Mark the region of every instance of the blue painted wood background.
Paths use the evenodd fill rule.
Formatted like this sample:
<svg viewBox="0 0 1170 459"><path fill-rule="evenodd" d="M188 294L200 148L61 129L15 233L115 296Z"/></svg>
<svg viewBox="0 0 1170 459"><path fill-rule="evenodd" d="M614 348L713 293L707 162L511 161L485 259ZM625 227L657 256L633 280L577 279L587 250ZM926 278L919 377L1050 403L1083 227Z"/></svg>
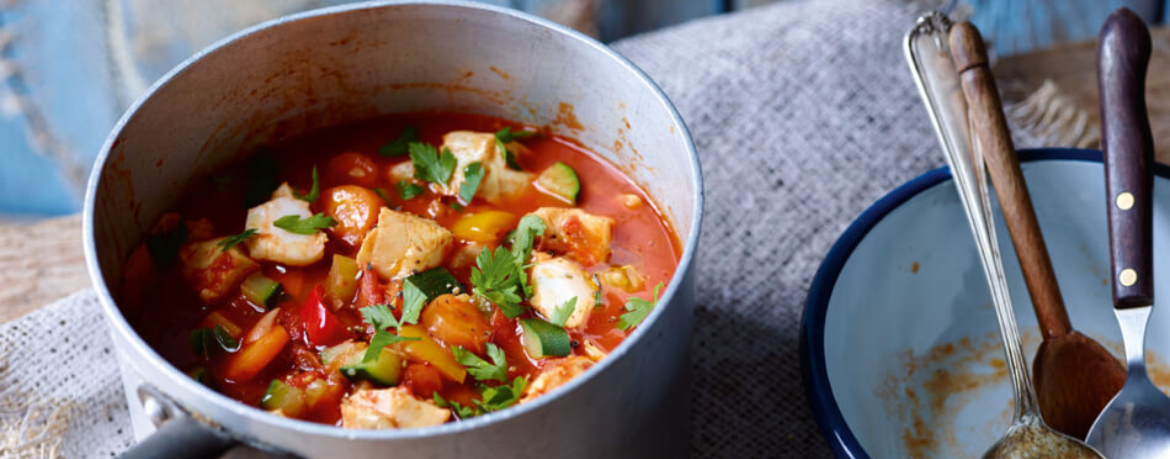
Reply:
<svg viewBox="0 0 1170 459"><path fill-rule="evenodd" d="M108 131L133 98L170 67L217 38L254 23L291 12L348 2L342 0L21 0L0 0L0 220L17 215L53 215L77 211L84 179ZM951 0L943 10L970 11L972 20L992 43L993 52L1001 56L1093 37L1110 10L1127 5L1152 24L1164 22L1168 0L961 0ZM480 0L488 3L515 8L563 22L608 41L702 17L786 0ZM126 38L132 57L119 69L109 49L116 37ZM139 38L180 34L150 43ZM40 142L30 138L29 131L40 133ZM122 33L107 33L112 26Z"/></svg>

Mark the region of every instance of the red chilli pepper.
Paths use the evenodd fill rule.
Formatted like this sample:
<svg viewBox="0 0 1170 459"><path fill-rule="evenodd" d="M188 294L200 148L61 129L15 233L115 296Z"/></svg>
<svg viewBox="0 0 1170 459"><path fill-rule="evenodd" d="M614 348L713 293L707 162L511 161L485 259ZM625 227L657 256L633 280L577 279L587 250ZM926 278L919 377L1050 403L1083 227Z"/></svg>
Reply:
<svg viewBox="0 0 1170 459"><path fill-rule="evenodd" d="M301 311L301 318L305 328L305 335L308 345L317 347L334 345L348 338L349 334L344 325L328 310L323 301L324 289L322 285L316 285L310 294L308 300Z"/></svg>

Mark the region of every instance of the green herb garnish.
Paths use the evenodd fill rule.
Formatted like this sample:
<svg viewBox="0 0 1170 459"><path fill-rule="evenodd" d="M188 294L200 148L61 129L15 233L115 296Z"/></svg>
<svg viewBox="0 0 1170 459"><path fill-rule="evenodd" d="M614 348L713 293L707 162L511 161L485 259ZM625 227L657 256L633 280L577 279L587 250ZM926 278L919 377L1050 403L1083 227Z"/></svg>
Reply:
<svg viewBox="0 0 1170 459"><path fill-rule="evenodd" d="M433 145L415 142L409 144L410 156L413 162L416 178L445 186L448 182L458 164L457 160L448 148L443 148L441 155Z"/></svg>
<svg viewBox="0 0 1170 459"><path fill-rule="evenodd" d="M471 418L481 414L476 408L465 406L455 401L448 401L441 397L437 391L433 393L433 398L436 405L441 408L449 408L454 412L459 419L463 420Z"/></svg>
<svg viewBox="0 0 1170 459"><path fill-rule="evenodd" d="M390 328L400 329L406 323L397 319L387 304L378 304L362 308L360 312L365 322L373 326L376 330L363 357L363 362L371 362L377 360L381 352L386 346L400 342L421 340L417 337L403 337L386 330Z"/></svg>
<svg viewBox="0 0 1170 459"><path fill-rule="evenodd" d="M221 252L226 252L236 245L240 244L247 239L257 235L258 230L254 228L250 228L241 233L227 237L216 244L221 247L222 247Z"/></svg>
<svg viewBox="0 0 1170 459"><path fill-rule="evenodd" d="M663 287L663 283L659 282L654 290L653 301L648 301L644 299L636 297L629 298L624 307L627 312L621 315L616 326L624 330L628 330L640 324L653 309L658 300L659 290Z"/></svg>
<svg viewBox="0 0 1170 459"><path fill-rule="evenodd" d="M470 204L485 174L484 169L481 162L474 162L464 168L464 181L460 186L459 196L463 202Z"/></svg>
<svg viewBox="0 0 1170 459"><path fill-rule="evenodd" d="M564 327L567 321L575 311L576 305L578 298L575 296L560 306L555 308L552 316L550 322L561 327Z"/></svg>
<svg viewBox="0 0 1170 459"><path fill-rule="evenodd" d="M399 194L403 200L409 200L423 193L424 189L416 184L403 180L396 184Z"/></svg>
<svg viewBox="0 0 1170 459"><path fill-rule="evenodd" d="M510 143L516 140L530 138L538 133L534 131L527 131L521 130L517 131L513 131L511 127L505 127L495 133L495 136L497 140L503 143Z"/></svg>
<svg viewBox="0 0 1170 459"><path fill-rule="evenodd" d="M501 410L509 407L515 404L522 396L523 392L526 387L528 382L526 378L518 376L513 380L511 385L506 384L494 387L486 387L481 392L481 399L474 402L483 412L492 412Z"/></svg>
<svg viewBox="0 0 1170 459"><path fill-rule="evenodd" d="M316 234L320 230L334 226L338 223L332 218L321 213L319 213L308 218L303 219L297 215L287 215L278 219L273 223L276 227L295 234L308 235Z"/></svg>
<svg viewBox="0 0 1170 459"><path fill-rule="evenodd" d="M209 357L212 352L217 349L230 353L238 351L241 346L238 340L232 337L222 325L217 324L214 328L199 328L192 331L189 336L189 343L193 350L197 356Z"/></svg>
<svg viewBox="0 0 1170 459"><path fill-rule="evenodd" d="M507 382L507 363L504 351L494 344L488 343L486 348L487 354L492 361L491 363L460 346L454 347L452 351L455 358L460 364L466 367L469 374L479 381L493 380L503 382Z"/></svg>
<svg viewBox="0 0 1170 459"><path fill-rule="evenodd" d="M297 198L311 203L315 202L319 196L320 192L320 187L317 167L315 165L312 170L312 185L308 194L303 195L294 189L293 192Z"/></svg>
<svg viewBox="0 0 1170 459"><path fill-rule="evenodd" d="M413 126L405 126L402 130L397 138L379 148L378 153L382 156L389 157L400 156L409 153L409 144L419 140L419 132L417 128Z"/></svg>
<svg viewBox="0 0 1170 459"><path fill-rule="evenodd" d="M518 280L517 273L522 273L522 269L513 257L512 253L502 247L498 247L493 255L490 248L483 249L476 259L477 267L472 268L471 279L473 286L473 293L497 305L508 318L515 318L524 311L520 303L522 299L516 292L518 286L522 281Z"/></svg>

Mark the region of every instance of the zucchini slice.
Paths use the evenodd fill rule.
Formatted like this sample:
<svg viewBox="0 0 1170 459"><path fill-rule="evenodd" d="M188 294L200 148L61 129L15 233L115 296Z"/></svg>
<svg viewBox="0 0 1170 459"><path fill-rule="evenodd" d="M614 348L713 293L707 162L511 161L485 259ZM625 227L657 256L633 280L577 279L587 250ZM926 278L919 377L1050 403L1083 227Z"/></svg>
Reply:
<svg viewBox="0 0 1170 459"><path fill-rule="evenodd" d="M564 328L537 318L527 318L519 321L523 331L522 340L527 354L534 359L539 359L547 357L561 357L568 356L571 349L569 337Z"/></svg>
<svg viewBox="0 0 1170 459"><path fill-rule="evenodd" d="M580 190L580 181L574 169L562 162L557 162L542 172L537 178L536 183L542 189L559 198L571 204L576 204L578 195Z"/></svg>
<svg viewBox="0 0 1170 459"><path fill-rule="evenodd" d="M424 293L427 297L426 304L438 297L444 294L455 293L457 290L461 292L468 292L449 271L442 267L438 267L410 276L404 282L412 284Z"/></svg>
<svg viewBox="0 0 1170 459"><path fill-rule="evenodd" d="M304 411L305 406L304 395L302 389L295 387L280 380L273 380L261 400L260 407L266 410L273 411L279 411L288 416L295 417Z"/></svg>
<svg viewBox="0 0 1170 459"><path fill-rule="evenodd" d="M340 368L340 373L352 381L367 380L385 386L396 386L400 379L402 368L402 361L401 357L388 349L383 348L378 358L371 362L363 362L364 352L357 352L351 353L349 358Z"/></svg>
<svg viewBox="0 0 1170 459"><path fill-rule="evenodd" d="M255 304L268 308L272 307L282 290L282 285L278 282L265 276L258 272L250 275L245 279L241 285L241 291L248 300Z"/></svg>

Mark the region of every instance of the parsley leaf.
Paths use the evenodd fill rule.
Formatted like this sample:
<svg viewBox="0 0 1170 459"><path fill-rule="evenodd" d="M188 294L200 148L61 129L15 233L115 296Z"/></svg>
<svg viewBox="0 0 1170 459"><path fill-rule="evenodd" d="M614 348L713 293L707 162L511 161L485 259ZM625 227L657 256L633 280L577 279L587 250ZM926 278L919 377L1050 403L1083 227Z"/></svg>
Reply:
<svg viewBox="0 0 1170 459"><path fill-rule="evenodd" d="M485 174L483 167L481 162L474 162L464 168L464 181L460 186L459 197L466 203L470 204Z"/></svg>
<svg viewBox="0 0 1170 459"><path fill-rule="evenodd" d="M482 413L476 409L477 408L465 406L455 401L448 401L441 397L437 390L433 394L433 398L436 405L441 408L450 408L456 415L459 419L463 420L471 418Z"/></svg>
<svg viewBox="0 0 1170 459"><path fill-rule="evenodd" d="M504 152L504 157L506 164L508 168L517 171L522 171L523 169L516 158L514 154L506 149L501 147Z"/></svg>
<svg viewBox="0 0 1170 459"><path fill-rule="evenodd" d="M363 363L367 363L377 361L382 351L386 346L401 342L412 341L420 341L419 337L403 337L387 331L377 331L372 338L366 351L363 357Z"/></svg>
<svg viewBox="0 0 1170 459"><path fill-rule="evenodd" d="M320 187L318 171L315 165L312 170L312 185L308 194L302 195L299 191L293 190L294 195L299 199L312 203L316 201L320 193Z"/></svg>
<svg viewBox="0 0 1170 459"><path fill-rule="evenodd" d="M574 296L574 297L555 309L550 321L552 323L563 328L565 324L575 311L578 297Z"/></svg>
<svg viewBox="0 0 1170 459"><path fill-rule="evenodd" d="M187 241L189 235L187 227L184 221L180 218L175 226L168 231L151 234L147 239L146 243L148 251L152 255L159 266L164 267L171 265L177 260L180 247Z"/></svg>
<svg viewBox="0 0 1170 459"><path fill-rule="evenodd" d="M421 289L411 282L404 282L404 296L403 311L400 325L417 323L420 314L427 301L427 295Z"/></svg>
<svg viewBox="0 0 1170 459"><path fill-rule="evenodd" d="M378 153L382 156L389 157L400 156L408 153L410 143L419 141L419 133L418 128L411 126L405 126L402 130L397 138L379 148Z"/></svg>
<svg viewBox="0 0 1170 459"><path fill-rule="evenodd" d="M624 330L628 330L640 324L653 309L658 300L659 290L663 287L663 283L659 282L654 290L654 297L653 301L648 301L644 299L636 297L630 298L625 305L625 310L628 311L620 316L616 326Z"/></svg>
<svg viewBox="0 0 1170 459"><path fill-rule="evenodd" d="M388 305L384 304L377 304L361 308L360 312L365 322L373 326L378 330L384 330L392 327L398 329L401 325L399 321L390 309Z"/></svg>
<svg viewBox="0 0 1170 459"><path fill-rule="evenodd" d="M533 215L526 215L519 222L517 227L509 236L508 241L511 245L514 258L522 264L527 261L531 253L534 243L535 238L543 235L546 230L545 222L539 216Z"/></svg>
<svg viewBox="0 0 1170 459"><path fill-rule="evenodd" d="M495 136L497 140L503 143L509 143L519 139L523 139L530 138L538 133L534 131L527 131L523 130L513 131L511 127L505 127L495 133Z"/></svg>
<svg viewBox="0 0 1170 459"><path fill-rule="evenodd" d="M362 308L360 311L364 321L374 326L376 330L363 357L363 362L371 362L377 360L381 352L386 346L400 342L421 340L417 337L403 337L385 330L392 327L400 330L401 326L405 324L405 320L399 322L387 304L378 304ZM415 318L417 322L417 312Z"/></svg>
<svg viewBox="0 0 1170 459"><path fill-rule="evenodd" d="M512 253L502 247L498 247L493 255L490 248L483 249L476 259L477 267L472 267L471 278L473 286L473 293L497 305L508 318L515 318L522 313L521 298L516 292L517 287L520 282L516 276L523 271L513 257Z"/></svg>
<svg viewBox="0 0 1170 459"><path fill-rule="evenodd" d="M446 186L457 165L457 160L448 148L443 148L441 155L435 147L424 143L414 142L409 144L410 156L414 166L416 178Z"/></svg>
<svg viewBox="0 0 1170 459"><path fill-rule="evenodd" d="M217 246L222 247L221 252L226 252L236 245L256 235L258 230L254 228L249 228L243 232L226 238L217 243Z"/></svg>
<svg viewBox="0 0 1170 459"><path fill-rule="evenodd" d="M403 200L409 200L423 193L425 189L415 184L404 180L397 183L396 186L400 195Z"/></svg>
<svg viewBox="0 0 1170 459"><path fill-rule="evenodd" d="M525 377L517 376L510 385L506 384L494 387L488 387L483 389L481 393L482 400L475 401L475 404L484 412L492 412L501 410L509 407L515 404L521 397L528 382Z"/></svg>
<svg viewBox="0 0 1170 459"><path fill-rule="evenodd" d="M321 213L319 213L308 218L303 219L297 215L286 215L276 220L273 225L284 230L295 234L310 235L317 233L319 230L334 226L338 223L332 218Z"/></svg>
<svg viewBox="0 0 1170 459"><path fill-rule="evenodd" d="M476 380L481 381L495 380L502 382L507 382L507 366L506 357L504 351L494 344L488 342L486 350L492 364L460 346L453 348L452 351L455 358L460 364L466 367L468 371Z"/></svg>
<svg viewBox="0 0 1170 459"><path fill-rule="evenodd" d="M383 188L374 188L374 192L385 202L388 204L391 202L388 196Z"/></svg>

